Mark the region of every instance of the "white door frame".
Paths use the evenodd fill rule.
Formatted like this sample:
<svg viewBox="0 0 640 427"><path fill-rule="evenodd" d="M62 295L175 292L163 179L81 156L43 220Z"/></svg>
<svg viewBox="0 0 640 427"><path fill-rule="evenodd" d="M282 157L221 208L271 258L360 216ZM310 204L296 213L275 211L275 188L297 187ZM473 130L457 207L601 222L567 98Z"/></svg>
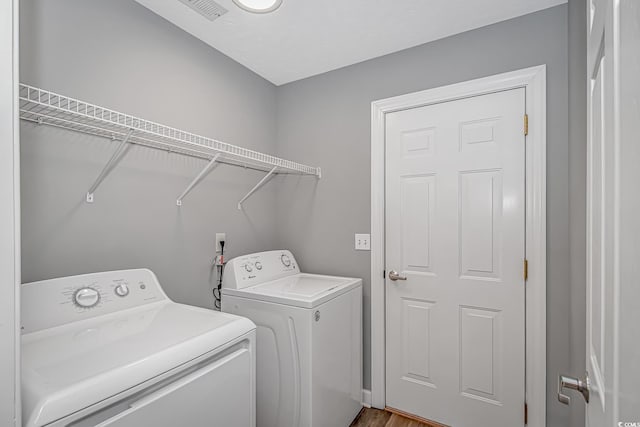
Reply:
<svg viewBox="0 0 640 427"><path fill-rule="evenodd" d="M383 276L385 263L385 115L392 112L505 90L524 87L526 91L526 112L529 118L529 128L526 140L526 255L528 262L528 278L526 282L526 396L528 408L528 426L545 427L546 421L546 65L529 68L372 102L371 132L371 406L378 408L385 408L385 280Z"/></svg>
<svg viewBox="0 0 640 427"><path fill-rule="evenodd" d="M0 6L0 55L3 59L0 63L0 379L0 425L21 426L20 389L20 249L19 132L18 93L19 81L18 58L18 10L19 0L3 1Z"/></svg>

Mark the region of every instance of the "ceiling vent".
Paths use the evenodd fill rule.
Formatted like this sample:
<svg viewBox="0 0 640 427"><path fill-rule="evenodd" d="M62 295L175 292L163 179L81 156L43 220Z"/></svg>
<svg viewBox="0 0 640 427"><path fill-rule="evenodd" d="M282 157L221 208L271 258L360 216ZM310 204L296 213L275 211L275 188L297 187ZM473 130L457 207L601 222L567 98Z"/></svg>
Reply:
<svg viewBox="0 0 640 427"><path fill-rule="evenodd" d="M198 13L211 21L215 20L228 12L229 11L217 3L211 0L179 0L185 4Z"/></svg>

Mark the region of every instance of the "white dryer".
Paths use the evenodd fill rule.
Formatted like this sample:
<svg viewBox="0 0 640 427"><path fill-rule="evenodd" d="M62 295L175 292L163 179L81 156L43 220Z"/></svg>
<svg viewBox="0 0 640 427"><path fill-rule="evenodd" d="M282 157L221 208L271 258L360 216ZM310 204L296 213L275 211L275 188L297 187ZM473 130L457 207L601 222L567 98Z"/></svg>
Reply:
<svg viewBox="0 0 640 427"><path fill-rule="evenodd" d="M228 262L223 276L222 311L249 317L257 326L257 426L262 427L347 427L362 408L362 279L300 273L296 260L289 251L280 250L252 254L236 258Z"/></svg>
<svg viewBox="0 0 640 427"><path fill-rule="evenodd" d="M155 427L196 426L226 426L249 427L255 425L255 325L247 319L232 315L175 303L168 299L153 273L145 268L74 276L25 284L22 289L22 396L24 425L28 427L45 426Z"/></svg>

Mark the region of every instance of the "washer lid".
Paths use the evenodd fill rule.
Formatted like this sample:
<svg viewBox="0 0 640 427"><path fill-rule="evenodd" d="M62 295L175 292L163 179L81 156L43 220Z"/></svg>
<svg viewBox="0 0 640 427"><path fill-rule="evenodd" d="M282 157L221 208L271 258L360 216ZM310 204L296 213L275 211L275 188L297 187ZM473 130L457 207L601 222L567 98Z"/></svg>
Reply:
<svg viewBox="0 0 640 427"><path fill-rule="evenodd" d="M223 289L223 294L236 296L307 308L313 308L325 302L362 284L362 279L300 273L254 286L241 289Z"/></svg>
<svg viewBox="0 0 640 427"><path fill-rule="evenodd" d="M40 426L54 421L142 383L215 349L254 329L255 325L247 319L210 310L165 301L22 335L22 365L23 417L27 426Z"/></svg>

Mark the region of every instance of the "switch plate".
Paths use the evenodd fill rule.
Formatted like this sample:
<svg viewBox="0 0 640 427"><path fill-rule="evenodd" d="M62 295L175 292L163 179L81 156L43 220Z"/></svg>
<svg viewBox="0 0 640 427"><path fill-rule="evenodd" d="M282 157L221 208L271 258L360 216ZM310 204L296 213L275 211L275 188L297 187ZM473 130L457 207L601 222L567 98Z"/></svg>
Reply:
<svg viewBox="0 0 640 427"><path fill-rule="evenodd" d="M220 253L222 249L220 243L220 241L225 241L225 245L226 243L226 233L216 233L216 252Z"/></svg>
<svg viewBox="0 0 640 427"><path fill-rule="evenodd" d="M369 251L370 249L370 234L355 234L355 250L362 250Z"/></svg>

